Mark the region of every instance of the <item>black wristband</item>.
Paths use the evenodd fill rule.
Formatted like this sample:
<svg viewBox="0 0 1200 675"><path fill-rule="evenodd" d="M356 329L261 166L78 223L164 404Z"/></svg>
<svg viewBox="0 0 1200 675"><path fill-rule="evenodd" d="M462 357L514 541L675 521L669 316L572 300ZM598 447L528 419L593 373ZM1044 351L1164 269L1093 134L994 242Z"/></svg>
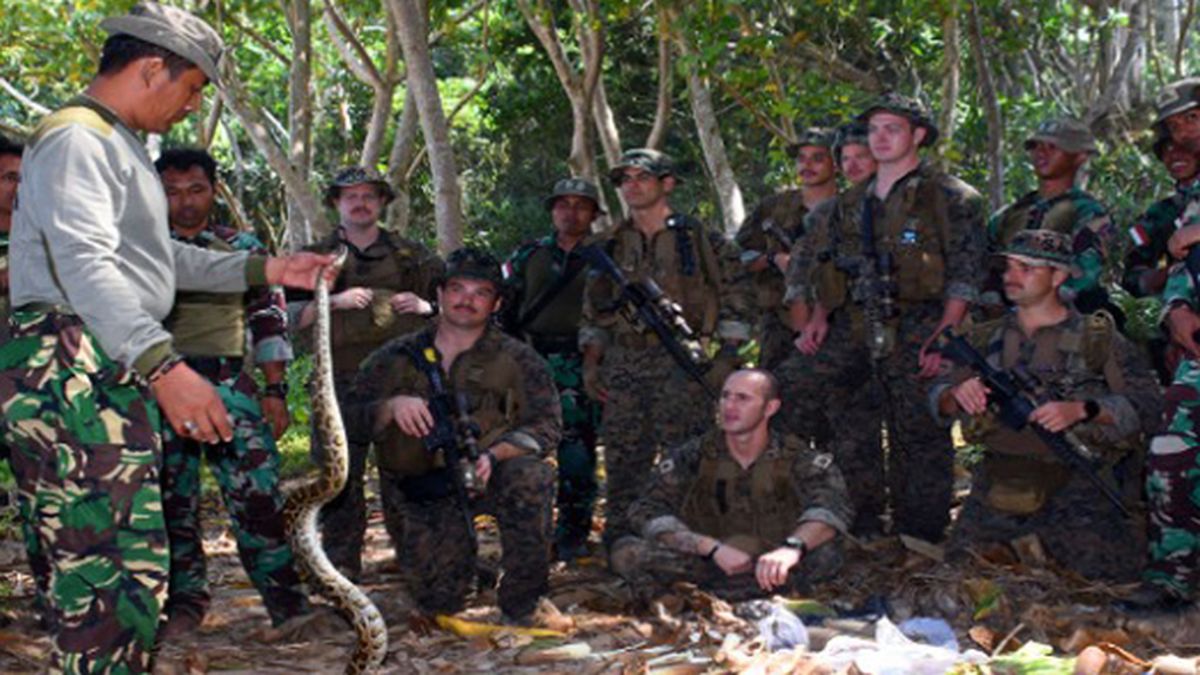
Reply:
<svg viewBox="0 0 1200 675"><path fill-rule="evenodd" d="M263 396L277 398L286 400L288 394L289 388L286 382L267 383L263 390Z"/></svg>
<svg viewBox="0 0 1200 675"><path fill-rule="evenodd" d="M1101 408L1098 402L1092 399L1088 399L1084 401L1085 417L1082 422L1090 422L1100 415L1101 411Z"/></svg>
<svg viewBox="0 0 1200 675"><path fill-rule="evenodd" d="M719 540L705 556L705 560L714 560L716 554L719 550L722 545Z"/></svg>

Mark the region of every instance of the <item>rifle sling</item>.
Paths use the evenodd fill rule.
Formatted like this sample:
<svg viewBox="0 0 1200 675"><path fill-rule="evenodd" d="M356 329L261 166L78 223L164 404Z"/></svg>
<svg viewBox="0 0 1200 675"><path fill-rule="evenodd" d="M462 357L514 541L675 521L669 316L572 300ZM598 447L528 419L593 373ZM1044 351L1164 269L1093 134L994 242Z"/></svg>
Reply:
<svg viewBox="0 0 1200 675"><path fill-rule="evenodd" d="M585 261L568 253L566 263L566 268L553 284L544 288L525 311L521 313L513 327L513 333L520 334L528 324L538 317L545 308L562 293L586 266Z"/></svg>

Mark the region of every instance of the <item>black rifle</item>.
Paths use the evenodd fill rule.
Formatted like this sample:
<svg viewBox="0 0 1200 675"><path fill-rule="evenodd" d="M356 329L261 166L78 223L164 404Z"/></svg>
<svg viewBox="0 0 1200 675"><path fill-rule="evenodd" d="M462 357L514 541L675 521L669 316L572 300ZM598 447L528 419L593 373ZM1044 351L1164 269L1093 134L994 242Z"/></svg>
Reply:
<svg viewBox="0 0 1200 675"><path fill-rule="evenodd" d="M470 501L483 492L475 471L475 464L481 453L478 446L479 428L470 418L465 395L460 392L456 395L451 393L444 380L439 356L431 341L422 347L419 342L408 349L409 355L427 379L430 386L428 407L435 424L429 434L423 438L424 447L431 457L441 456L450 481L463 508L467 523L468 533L473 532L474 526Z"/></svg>
<svg viewBox="0 0 1200 675"><path fill-rule="evenodd" d="M955 362L974 370L989 390L988 400L996 405L1001 422L1016 432L1029 426L1063 463L1072 469L1082 472L1113 505L1127 518L1131 515L1117 491L1102 478L1093 465L1094 455L1074 434L1066 432L1052 432L1037 424L1029 424L1029 417L1037 406L1031 391L1030 383L1020 376L994 368L988 361L961 336L955 336L949 327L942 332L941 354Z"/></svg>
<svg viewBox="0 0 1200 675"><path fill-rule="evenodd" d="M794 239L775 222L773 218L765 218L761 226L764 232L772 236L784 247L785 251L790 252L794 245Z"/></svg>
<svg viewBox="0 0 1200 675"><path fill-rule="evenodd" d="M579 253L591 266L593 270L606 274L618 285L620 292L618 303L635 319L653 332L678 366L690 377L700 385L707 396L714 401L718 398L717 393L705 378L705 374L711 365L705 355L695 333L687 323L679 307L669 300L652 280L641 282L630 281L606 252L597 245L589 245L579 249Z"/></svg>

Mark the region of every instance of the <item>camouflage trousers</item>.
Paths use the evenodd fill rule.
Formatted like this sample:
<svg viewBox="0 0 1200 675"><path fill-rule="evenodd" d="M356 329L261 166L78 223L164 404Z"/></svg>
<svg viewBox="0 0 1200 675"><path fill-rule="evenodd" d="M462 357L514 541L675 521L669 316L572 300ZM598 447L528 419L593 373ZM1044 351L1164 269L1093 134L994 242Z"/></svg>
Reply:
<svg viewBox="0 0 1200 675"><path fill-rule="evenodd" d="M171 562L168 613L177 607L192 608L203 614L210 602L199 512L201 456L206 458L218 484L231 520L241 562L275 625L308 611L308 604L286 536L282 494L279 488L279 456L271 431L254 396L257 387L251 377L241 370L241 360L218 357L187 357L187 364L212 382L233 420L234 438L228 443L207 444L179 437L168 427L164 432L162 485L164 514L169 538Z"/></svg>
<svg viewBox="0 0 1200 675"><path fill-rule="evenodd" d="M992 485L985 460L974 472L971 491L952 529L947 549L952 556L959 555L974 543L1007 543L1026 535L1036 535L1047 554L1061 566L1088 578L1121 582L1134 581L1141 567L1143 542L1131 520L1125 517L1107 500L1097 493L1095 486L1079 472L1072 472L1064 485L1048 497L1040 509L1028 515L1008 513L990 506L985 499Z"/></svg>
<svg viewBox="0 0 1200 675"><path fill-rule="evenodd" d="M636 597L643 601L648 601L669 591L675 582L690 582L728 601L736 602L778 594L795 595L811 592L811 584L830 578L841 568L842 552L839 542L830 542L811 551L790 571L784 587L771 591L763 591L752 572L728 576L716 563L701 556L685 553L636 536L626 536L614 544L610 560L610 569L629 583Z"/></svg>
<svg viewBox="0 0 1200 675"><path fill-rule="evenodd" d="M408 590L423 612L451 614L461 610L476 577L476 542L474 532L468 532L462 504L450 489L445 496L419 503L404 496L404 481L399 474L381 468L380 490L385 519L390 532L401 533L395 544L398 561ZM498 592L499 607L507 615L514 618L524 617L534 610L540 597L548 591L548 581L555 481L552 467L540 459L524 456L500 462L494 469L484 496L471 503L472 515L491 514L496 518L500 531L502 575Z"/></svg>
<svg viewBox="0 0 1200 675"><path fill-rule="evenodd" d="M52 626L54 620L49 596L50 590L51 568L50 562L37 535L34 507L33 494L27 492L21 487L34 484L40 471L39 465L46 458L41 455L21 452L13 453L9 451L6 456L12 470L17 487L17 500L19 524L30 570L35 582L34 607L42 624L48 627Z"/></svg>
<svg viewBox="0 0 1200 675"><path fill-rule="evenodd" d="M355 579L361 575L362 565L362 553L367 522L367 513L365 491L365 473L370 444L357 441L370 436L347 427L349 459L349 470L346 484L341 493L322 508L320 516L323 546L331 562L346 575ZM335 373L335 388L340 410L347 410L349 405L348 398L356 372ZM324 450L318 441L318 435L314 432L311 436L311 458L319 465L324 462ZM343 423L348 421L343 414Z"/></svg>
<svg viewBox="0 0 1200 675"><path fill-rule="evenodd" d="M922 344L932 332L942 314L941 302L905 305L896 330L895 347L884 359L872 360L860 330L854 330L849 309L838 310L831 318L829 333L819 353L829 353L812 361L813 376L825 383L821 402L828 415L832 431L831 449L845 477L857 514L855 528L862 532L878 529L878 518L890 500L893 531L935 542L943 539L949 521L954 453L950 433L935 422L926 405L930 380L918 377L918 354ZM880 420L884 420L888 440L886 458L880 451Z"/></svg>
<svg viewBox="0 0 1200 675"><path fill-rule="evenodd" d="M54 630L51 671L132 673L150 671L158 624L167 592L169 558L159 481L161 460L160 413L151 395L123 367L109 358L77 317L61 313L17 312L13 316L13 340L0 349L0 395L5 413L5 440L19 465L19 487L37 544L49 566L48 587Z"/></svg>
<svg viewBox="0 0 1200 675"><path fill-rule="evenodd" d="M604 541L610 547L619 537L633 533L626 511L641 493L661 452L704 432L715 419L715 408L697 384L686 375L660 345L633 349L611 345L603 361L601 375L607 396L603 412L602 430L606 473L606 521Z"/></svg>
<svg viewBox="0 0 1200 675"><path fill-rule="evenodd" d="M1200 364L1193 360L1184 360L1177 367L1173 384L1165 391L1167 431L1152 440L1147 461L1146 491L1149 504L1149 562L1144 573L1145 580L1166 586L1180 595L1189 596L1200 582L1200 432Z"/></svg>
<svg viewBox="0 0 1200 675"><path fill-rule="evenodd" d="M594 506L598 492L596 443L601 408L599 404L587 397L582 388L582 356L578 351L542 352L550 368L554 382L559 391L563 418L563 437L557 449L558 477L557 503L558 515L555 533L555 544L564 550L584 545L591 531Z"/></svg>
<svg viewBox="0 0 1200 675"><path fill-rule="evenodd" d="M794 337L794 332L775 308L761 310L763 314L758 331L757 339L760 348L758 363L759 367L773 372L796 351L793 343Z"/></svg>

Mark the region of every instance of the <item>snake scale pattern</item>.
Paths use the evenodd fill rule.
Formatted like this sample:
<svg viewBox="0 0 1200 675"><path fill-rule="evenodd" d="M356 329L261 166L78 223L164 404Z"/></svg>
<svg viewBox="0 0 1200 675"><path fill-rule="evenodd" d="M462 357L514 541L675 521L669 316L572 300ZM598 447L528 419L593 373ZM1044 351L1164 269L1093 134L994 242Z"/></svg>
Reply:
<svg viewBox="0 0 1200 675"><path fill-rule="evenodd" d="M317 439L325 450L325 460L317 475L289 489L286 494L285 514L289 539L308 581L319 586L321 593L337 607L352 624L357 635L357 643L345 672L355 674L368 672L379 667L386 656L388 641L387 628L381 613L365 593L336 569L328 558L319 541L318 516L320 509L340 492L347 481L349 458L347 439L335 393L332 369L329 286L322 272L315 289L316 317L314 332L314 386L311 399ZM343 249L333 265L340 266L346 257Z"/></svg>

